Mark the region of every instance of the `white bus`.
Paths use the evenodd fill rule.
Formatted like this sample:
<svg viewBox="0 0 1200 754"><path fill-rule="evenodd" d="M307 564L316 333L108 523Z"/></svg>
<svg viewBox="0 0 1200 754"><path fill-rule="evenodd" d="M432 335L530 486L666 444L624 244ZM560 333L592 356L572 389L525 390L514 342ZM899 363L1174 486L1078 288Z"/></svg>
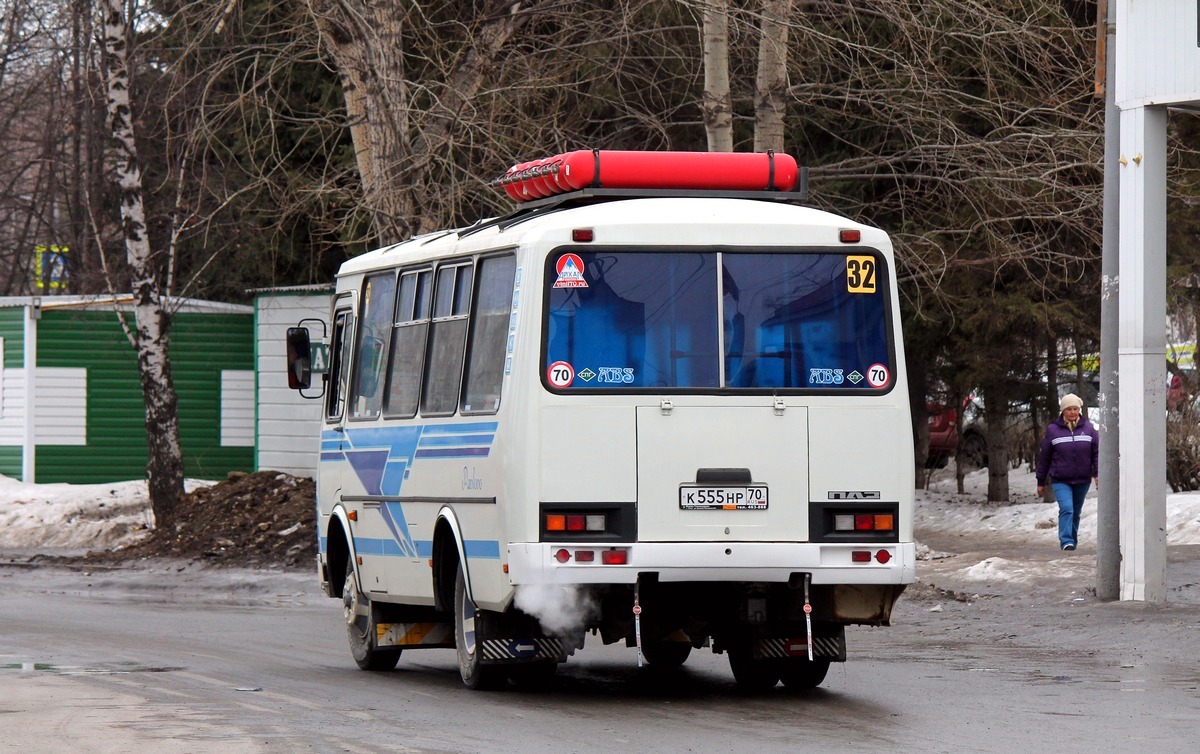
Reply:
<svg viewBox="0 0 1200 754"><path fill-rule="evenodd" d="M327 595L342 599L353 657L364 670L391 670L406 648L456 648L462 679L471 689L550 679L556 666L592 639L635 647L637 663L674 667L700 647L727 654L737 684L750 689L817 686L831 663L846 660L846 625L888 625L894 603L915 574L913 449L892 246L881 230L796 204L796 194L773 191L583 189L522 204L510 215L419 237L358 256L341 266L332 303L318 481L319 577ZM289 331L289 371L294 387L307 387L308 330Z"/></svg>

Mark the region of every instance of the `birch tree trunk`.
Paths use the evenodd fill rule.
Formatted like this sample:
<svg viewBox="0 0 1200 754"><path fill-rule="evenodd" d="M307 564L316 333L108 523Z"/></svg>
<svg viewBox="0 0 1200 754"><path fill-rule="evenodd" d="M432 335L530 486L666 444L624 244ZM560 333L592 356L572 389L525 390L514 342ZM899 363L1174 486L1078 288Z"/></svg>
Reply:
<svg viewBox="0 0 1200 754"><path fill-rule="evenodd" d="M308 6L332 52L342 82L356 159L375 236L382 243L398 242L415 233L430 232L441 225L440 214L431 207L439 192L429 191L434 167L447 160L458 118L480 92L487 71L496 64L513 35L545 6L555 6L554 0L496 0L475 18L464 18L460 24L469 32L458 52L450 56L443 75L435 85L426 80L420 85L432 106L414 112L405 62L405 22L413 4L399 0L307 0Z"/></svg>
<svg viewBox="0 0 1200 754"><path fill-rule="evenodd" d="M764 0L762 7L762 20L755 91L755 127L754 150L758 152L770 150L783 152L784 148L784 115L786 111L788 47L788 25L794 0Z"/></svg>
<svg viewBox="0 0 1200 754"><path fill-rule="evenodd" d="M704 73L704 89L701 107L707 138L708 152L733 152L732 109L729 69L729 0L703 0L702 5L702 49Z"/></svg>
<svg viewBox="0 0 1200 754"><path fill-rule="evenodd" d="M157 529L174 524L176 504L183 491L183 466L178 421L178 400L172 379L169 358L169 314L163 307L156 271L156 258L151 249L146 227L144 195L135 136L129 64L131 35L124 0L104 0L101 10L104 17L104 54L101 72L106 94L108 125L113 138L115 165L114 175L120 201L122 228L128 263L131 269L136 325L129 335L135 349L146 412L147 451L147 483Z"/></svg>

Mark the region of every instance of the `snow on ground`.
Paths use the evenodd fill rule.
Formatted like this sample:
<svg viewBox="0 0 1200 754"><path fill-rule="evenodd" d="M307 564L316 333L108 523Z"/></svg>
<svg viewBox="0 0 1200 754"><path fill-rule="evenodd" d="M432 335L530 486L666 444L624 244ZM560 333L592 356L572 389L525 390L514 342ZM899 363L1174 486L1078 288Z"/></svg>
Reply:
<svg viewBox="0 0 1200 754"><path fill-rule="evenodd" d="M945 534L966 534L988 531L1024 538L1036 536L1052 544L1057 542L1057 504L1041 502L1036 493L1036 481L1032 472L1023 467L1009 472L1010 498L1014 504L987 504L987 469L973 471L964 478L964 494L958 494L953 467L935 473L928 490L917 490L915 523L919 539L921 531L931 531ZM1169 545L1200 544L1200 492L1167 494L1167 541ZM1094 486L1089 492L1080 521L1080 541L1094 541L1096 532L1097 492Z"/></svg>
<svg viewBox="0 0 1200 754"><path fill-rule="evenodd" d="M146 481L142 480L94 484L28 484L0 475L0 550L47 552L66 552L116 548L130 544L145 536L153 525L153 515L149 505ZM188 491L212 484L189 479L184 486Z"/></svg>
<svg viewBox="0 0 1200 754"><path fill-rule="evenodd" d="M0 475L0 550L66 553L123 547L145 536L153 522L144 480L86 485L58 484L27 484ZM964 477L964 494L958 494L952 466L935 473L928 490L916 490L916 528L918 540L925 534L970 536L988 533L1003 539L1021 540L1056 549L1056 505L1038 501L1033 474L1024 468L1010 471L1009 481L1012 504L986 503L987 470L978 470ZM1168 545L1200 544L1200 492L1167 495ZM958 573L966 579L984 581L1000 579L1021 580L1036 564L1012 561L1004 551ZM1094 542L1096 529L1096 491L1092 490L1082 516L1080 536L1083 543ZM936 559L940 554L920 547L922 559ZM211 483L189 479L187 489L191 490Z"/></svg>
<svg viewBox="0 0 1200 754"><path fill-rule="evenodd" d="M927 490L915 491L915 529L918 542L918 580L941 584L957 584L966 589L1013 586L1042 589L1049 581L1077 587L1094 579L1097 503L1095 487L1090 490L1080 520L1080 553L1059 552L1056 502L1045 503L1037 496L1035 476L1026 467L1009 472L1010 504L987 503L987 469L970 472L964 479L964 493L958 494L953 467L936 472ZM1200 545L1200 492L1166 495L1167 545ZM926 547L920 539L940 542L946 549L961 543L959 556ZM1182 599L1181 592L1171 599Z"/></svg>

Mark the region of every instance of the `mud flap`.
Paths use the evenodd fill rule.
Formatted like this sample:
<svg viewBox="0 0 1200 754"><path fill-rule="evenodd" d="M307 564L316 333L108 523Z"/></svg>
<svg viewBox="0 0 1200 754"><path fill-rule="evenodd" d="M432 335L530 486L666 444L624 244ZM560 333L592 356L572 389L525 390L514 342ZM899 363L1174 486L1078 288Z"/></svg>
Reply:
<svg viewBox="0 0 1200 754"><path fill-rule="evenodd" d="M521 663L533 661L545 661L564 662L568 655L567 647L563 641L553 638L530 638L514 639L510 638L500 639L495 638L484 640L480 645L480 662L488 664Z"/></svg>
<svg viewBox="0 0 1200 754"><path fill-rule="evenodd" d="M784 638L759 638L752 643L752 658L759 659L808 658L808 641L805 635L801 634L797 636ZM813 635L813 659L819 658L837 662L844 662L847 656L844 626L838 626L831 635Z"/></svg>

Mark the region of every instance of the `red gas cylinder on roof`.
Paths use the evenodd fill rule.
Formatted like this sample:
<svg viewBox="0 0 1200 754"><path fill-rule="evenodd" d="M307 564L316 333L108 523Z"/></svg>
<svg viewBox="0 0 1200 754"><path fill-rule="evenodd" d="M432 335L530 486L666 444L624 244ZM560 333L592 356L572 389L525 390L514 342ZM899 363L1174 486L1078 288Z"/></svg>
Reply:
<svg viewBox="0 0 1200 754"><path fill-rule="evenodd" d="M495 182L517 201L526 201L585 188L756 191L791 191L799 175L796 160L789 155L778 153L656 152L605 150L578 150L551 157L515 165Z"/></svg>

